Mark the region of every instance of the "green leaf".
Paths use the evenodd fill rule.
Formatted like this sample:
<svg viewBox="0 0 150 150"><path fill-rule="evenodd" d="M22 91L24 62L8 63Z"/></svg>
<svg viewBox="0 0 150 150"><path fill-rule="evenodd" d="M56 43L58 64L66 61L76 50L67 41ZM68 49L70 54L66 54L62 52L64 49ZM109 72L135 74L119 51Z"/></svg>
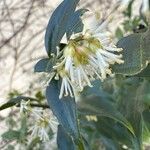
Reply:
<svg viewBox="0 0 150 150"><path fill-rule="evenodd" d="M101 82L100 82L97 80L92 83L93 84L93 88L85 87L83 92L81 93L79 98L80 100L78 107L79 111L80 111L85 114L90 115L95 115L104 116L115 120L122 124L134 135L134 133L133 129L131 125L126 119L117 109L112 98L109 94L102 90L101 86Z"/></svg>
<svg viewBox="0 0 150 150"><path fill-rule="evenodd" d="M130 0L126 11L125 10L124 15L130 18L131 18L132 14L132 7L134 0Z"/></svg>
<svg viewBox="0 0 150 150"><path fill-rule="evenodd" d="M60 124L58 127L57 138L57 140L58 150L76 150L75 145L72 139L66 132Z"/></svg>
<svg viewBox="0 0 150 150"><path fill-rule="evenodd" d="M76 105L74 99L73 99L68 96L69 97L64 97L61 99L59 99L60 87L57 81L53 79L50 83L46 90L46 96L48 103L54 114L57 118L59 122L65 130L68 133L73 136L76 140L79 139L79 135L77 119L76 114Z"/></svg>
<svg viewBox="0 0 150 150"><path fill-rule="evenodd" d="M108 138L105 136L101 136L101 140L104 145L105 145L105 149L108 150L119 150L120 148L120 147L119 143L116 143L118 142L113 139L109 138ZM111 133L111 132L110 131L110 133Z"/></svg>
<svg viewBox="0 0 150 150"><path fill-rule="evenodd" d="M19 140L20 136L20 132L14 130L10 130L2 134L2 138L6 140Z"/></svg>
<svg viewBox="0 0 150 150"><path fill-rule="evenodd" d="M6 150L15 150L15 149L14 145L8 145Z"/></svg>
<svg viewBox="0 0 150 150"><path fill-rule="evenodd" d="M27 150L33 150L34 146L35 148L37 144L38 145L41 141L39 137L37 137L33 139L32 138L32 142L31 140L29 144L26 149Z"/></svg>
<svg viewBox="0 0 150 150"><path fill-rule="evenodd" d="M119 39L123 37L123 30L122 32L121 28L118 27L115 34L117 35L115 36Z"/></svg>
<svg viewBox="0 0 150 150"><path fill-rule="evenodd" d="M134 135L134 132L132 127L128 121L123 117L119 111L117 111L117 110L111 101L106 100L99 96L94 96L90 95L86 97L82 97L81 99L82 99L80 103L78 104L79 106L79 111L80 111L84 114L89 115L93 115L104 116L115 120L122 124Z"/></svg>
<svg viewBox="0 0 150 150"><path fill-rule="evenodd" d="M69 39L72 34L74 33L78 33L82 31L83 30L83 26L84 26L80 17L86 12L89 10L84 9L80 9L76 11L70 18L68 22L68 24L66 28L67 38Z"/></svg>
<svg viewBox="0 0 150 150"><path fill-rule="evenodd" d="M144 103L146 110L150 105L150 81L149 81L145 79L139 88L139 92L136 94L138 94L138 98L142 103L143 105Z"/></svg>
<svg viewBox="0 0 150 150"><path fill-rule="evenodd" d="M150 29L149 29L144 33L142 34L141 39L141 46L143 50L142 52L143 58L143 64L144 62L147 66L148 63L150 63Z"/></svg>
<svg viewBox="0 0 150 150"><path fill-rule="evenodd" d="M11 99L15 97L20 96L22 94L20 92L16 90L13 90L8 93L8 98Z"/></svg>
<svg viewBox="0 0 150 150"><path fill-rule="evenodd" d="M66 28L68 24L68 22L71 16L73 15L76 8L77 3L78 5L79 0L64 0L56 9L52 15L50 19L46 30L45 39L45 45L48 56L50 56L50 55L51 52L55 53L56 51L56 47L59 45L62 38L66 31Z"/></svg>
<svg viewBox="0 0 150 150"><path fill-rule="evenodd" d="M24 113L24 115L22 115L21 122L21 126L19 132L20 130L20 138L19 139L22 143L25 142L27 135L27 117Z"/></svg>
<svg viewBox="0 0 150 150"><path fill-rule="evenodd" d="M137 78L130 78L124 81L123 82L122 87L120 87L119 91L118 95L119 94L118 100L120 100L120 103L118 107L119 107L121 112L125 115L126 115L126 117L131 124L133 128L135 134L135 138L133 139L134 147L135 150L141 150L142 146L142 137L143 121L142 117L143 107L143 99L142 95L144 94L144 88L145 90L143 83L141 86L139 83L139 79ZM121 95L120 93L121 91Z"/></svg>
<svg viewBox="0 0 150 150"><path fill-rule="evenodd" d="M85 90L80 93L80 97L84 97L83 98L87 96L92 94L94 96L99 96L102 98L100 99L113 101L112 97L107 93L103 90L102 89L102 84L100 80L94 80L96 81L92 82L93 87L92 88L87 86L83 89Z"/></svg>
<svg viewBox="0 0 150 150"><path fill-rule="evenodd" d="M150 63L146 68L142 70L139 74L138 74L134 76L143 77L150 77Z"/></svg>
<svg viewBox="0 0 150 150"><path fill-rule="evenodd" d="M144 122L142 123L144 124L143 127L144 125L143 132L143 138L144 142L148 142L150 139L150 110L145 110L143 113L143 118Z"/></svg>
<svg viewBox="0 0 150 150"><path fill-rule="evenodd" d="M84 136L83 135L81 139L82 139L83 146L85 150L91 150L89 143L90 142L86 140Z"/></svg>
<svg viewBox="0 0 150 150"><path fill-rule="evenodd" d="M113 66L112 67L115 73L119 74L130 75L135 75L139 73L146 68L148 64L150 61L150 44L149 46L150 40L150 30L149 28L146 32L142 33L133 34L123 38L120 40L119 41L117 45L119 46L117 47L122 47L123 49L123 54L124 64L118 65L120 64L117 64ZM144 71L144 74L142 73L141 75L144 75L146 73ZM147 73L147 70L146 71Z"/></svg>
<svg viewBox="0 0 150 150"><path fill-rule="evenodd" d="M35 95L36 99L40 101L39 102L43 101L45 98L45 97L42 92L42 90L41 92L40 90L36 92Z"/></svg>
<svg viewBox="0 0 150 150"><path fill-rule="evenodd" d="M84 129L83 133L86 133L88 136L88 142L93 149L103 149L100 147L104 147L105 144L105 148L109 150L109 149L116 150L122 150L122 146L125 145L126 145L130 148L134 147L133 146L132 140L134 137L128 129L123 125L110 118L101 116L97 116L97 121L90 121L84 120L80 123L83 123L81 124Z"/></svg>
<svg viewBox="0 0 150 150"><path fill-rule="evenodd" d="M34 72L50 72L52 69L52 61L48 58L43 58L45 59L40 59L42 60L38 61L34 68Z"/></svg>
<svg viewBox="0 0 150 150"><path fill-rule="evenodd" d="M121 149L123 145L127 145L129 148L133 148L133 141L132 141L134 136L129 132L128 131L125 127L120 125L121 124L118 124L113 120L109 118L99 117L98 116L98 120L99 121L95 122L96 126L96 128L102 139L102 141L105 145L107 150L111 148L115 150Z"/></svg>
<svg viewBox="0 0 150 150"><path fill-rule="evenodd" d="M133 34L123 38L119 41L117 45L122 48L123 48L123 53L122 51L124 63L122 64L117 64L113 66L112 65L113 70L116 74L133 75L137 74L137 73L141 72L142 69L146 67L145 64L144 62L143 64L143 54L142 56L143 50L141 48L141 34L137 33L139 34Z"/></svg>

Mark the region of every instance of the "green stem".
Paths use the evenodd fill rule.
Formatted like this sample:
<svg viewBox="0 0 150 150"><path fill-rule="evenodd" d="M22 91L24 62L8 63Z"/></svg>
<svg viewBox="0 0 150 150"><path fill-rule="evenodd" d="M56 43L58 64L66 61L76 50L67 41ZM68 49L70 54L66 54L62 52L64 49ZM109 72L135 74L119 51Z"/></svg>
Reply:
<svg viewBox="0 0 150 150"><path fill-rule="evenodd" d="M80 139L78 145L78 150L84 150L84 145L82 141L82 139Z"/></svg>

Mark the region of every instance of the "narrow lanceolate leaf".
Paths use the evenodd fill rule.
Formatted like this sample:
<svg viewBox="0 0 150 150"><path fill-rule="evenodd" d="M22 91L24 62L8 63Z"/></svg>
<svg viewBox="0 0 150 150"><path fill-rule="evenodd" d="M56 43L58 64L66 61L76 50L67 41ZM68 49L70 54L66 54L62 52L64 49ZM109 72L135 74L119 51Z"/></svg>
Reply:
<svg viewBox="0 0 150 150"><path fill-rule="evenodd" d="M147 66L148 63L150 63L150 29L149 29L144 33L142 34L141 39L141 48L143 49L142 53L143 57L143 64L144 62Z"/></svg>
<svg viewBox="0 0 150 150"><path fill-rule="evenodd" d="M122 51L124 63L122 64L117 64L113 66L113 71L118 74L133 75L137 74L137 73L141 72L142 69L146 67L145 64L144 62L143 64L143 57L142 52L143 54L143 49L141 47L141 34L139 33L137 34L133 34L123 38L118 42L118 47L124 48L123 49L123 51Z"/></svg>
<svg viewBox="0 0 150 150"><path fill-rule="evenodd" d="M134 76L143 77L150 77L150 64L147 64L149 65L138 74Z"/></svg>
<svg viewBox="0 0 150 150"><path fill-rule="evenodd" d="M135 150L141 150L142 148L142 131L143 127L142 118L142 100L140 95L142 95L143 91L141 91L141 87L139 88L138 88L137 92L133 92L137 95L133 95L135 96L129 99L129 100L133 102L130 102L130 105L128 109L129 109L128 115L128 119L132 125L133 128L135 132L136 138L133 139L135 140L133 140L135 144ZM134 87L133 85L133 88L137 88L137 86ZM131 91L132 93L132 88Z"/></svg>
<svg viewBox="0 0 150 150"><path fill-rule="evenodd" d="M113 102L103 99L101 99L103 98L99 96L95 96L89 95L91 96L83 97L82 96L82 100L79 104L79 110L83 113L87 115L95 115L107 117L115 120L122 124L133 134L134 134L133 128L132 127L128 121L122 116L120 112L115 109L115 106L111 103Z"/></svg>
<svg viewBox="0 0 150 150"><path fill-rule="evenodd" d="M67 38L69 39L72 34L74 33L78 33L82 31L83 30L83 26L84 26L80 17L87 11L89 10L84 9L80 9L76 11L70 18L67 25L66 30Z"/></svg>
<svg viewBox="0 0 150 150"><path fill-rule="evenodd" d="M109 118L99 117L98 116L98 120L99 121L95 122L97 131L101 137L103 142L106 147L106 149L118 150L122 149L122 145L127 145L129 149L133 147L133 141L132 143L133 137L133 135L129 132L128 131L125 127L120 125L121 124L118 124L113 120Z"/></svg>
<svg viewBox="0 0 150 150"><path fill-rule="evenodd" d="M69 19L73 14L76 8L77 3L78 5L79 0L64 0L56 9L52 15L50 19L46 30L45 39L45 44L46 50L49 56L51 52L55 52L56 48L59 44L62 38L66 31L66 26L68 25L68 21Z"/></svg>
<svg viewBox="0 0 150 150"><path fill-rule="evenodd" d="M75 148L76 150L75 145L72 139L66 132L60 124L58 127L57 138L57 140L58 150L75 150Z"/></svg>
<svg viewBox="0 0 150 150"><path fill-rule="evenodd" d="M52 80L46 90L46 97L49 105L53 112L57 118L59 122L65 130L67 132L71 135L76 139L80 138L79 137L77 121L76 114L76 105L74 99L73 99L69 97L65 97L61 99L59 99L59 96L60 88L58 84L58 81L54 80Z"/></svg>
<svg viewBox="0 0 150 150"><path fill-rule="evenodd" d="M34 72L50 72L52 69L52 61L48 58L43 58L45 59L40 59L42 60L38 61L34 68Z"/></svg>
<svg viewBox="0 0 150 150"><path fill-rule="evenodd" d="M145 92L143 85L139 85L139 81L138 78L133 78L131 83L131 81L126 85L124 82L124 86L121 88L119 89L123 92L122 93L120 96L121 104L120 102L119 108L121 108L123 113L127 116L126 117L131 124L133 128L135 134L135 138L133 140L134 146L134 150L141 150L142 144L142 130L143 126L142 119L142 114L144 106L143 104L143 100L144 90Z"/></svg>

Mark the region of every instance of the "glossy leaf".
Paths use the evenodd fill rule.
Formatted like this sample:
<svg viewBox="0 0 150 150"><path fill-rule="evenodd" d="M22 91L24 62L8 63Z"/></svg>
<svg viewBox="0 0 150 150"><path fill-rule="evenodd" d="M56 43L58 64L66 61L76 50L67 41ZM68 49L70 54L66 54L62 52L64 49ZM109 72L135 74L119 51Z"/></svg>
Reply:
<svg viewBox="0 0 150 150"><path fill-rule="evenodd" d="M148 64L148 61L150 64L150 29L149 29L144 33L142 34L141 41L141 46L143 50L142 52L143 58L143 62L146 64Z"/></svg>
<svg viewBox="0 0 150 150"><path fill-rule="evenodd" d="M57 118L59 122L65 130L67 132L71 135L76 139L80 138L79 137L78 127L77 123L76 112L76 105L74 99L73 99L69 97L64 97L61 99L59 99L59 95L60 89L58 82L59 81L53 80L52 80L46 90L46 96L48 103L54 114Z"/></svg>
<svg viewBox="0 0 150 150"><path fill-rule="evenodd" d="M86 97L82 97L82 101L79 104L79 109L83 114L90 115L94 115L103 116L114 119L115 120L122 124L133 134L134 134L133 128L132 127L128 121L123 117L119 111L117 111L117 110L111 101L106 100L99 96L94 96L90 95Z"/></svg>
<svg viewBox="0 0 150 150"><path fill-rule="evenodd" d="M57 46L59 45L62 38L66 31L66 28L68 24L69 18L73 15L76 8L77 3L78 5L79 0L64 0L56 9L52 15L50 19L46 30L45 39L45 44L46 50L49 56L51 52L55 53L56 49Z"/></svg>
<svg viewBox="0 0 150 150"><path fill-rule="evenodd" d="M66 28L67 38L69 39L72 34L74 33L78 33L82 31L83 29L83 25L82 21L80 17L88 10L84 9L79 9L81 10L77 10L70 18L68 24Z"/></svg>
<svg viewBox="0 0 150 150"><path fill-rule="evenodd" d="M118 74L133 75L137 74L137 73L141 72L142 69L145 68L145 62L143 65L143 59L144 59L142 54L143 50L141 48L141 34L137 33L139 34L133 34L123 38L119 41L117 45L122 48L123 48L123 51L122 51L124 63L122 64L117 64L113 66L113 71Z"/></svg>
<svg viewBox="0 0 150 150"><path fill-rule="evenodd" d="M143 121L144 126L143 131L143 135L144 141L148 142L148 141L150 137L150 109L149 111L148 109L144 111L143 114L143 119L144 123Z"/></svg>
<svg viewBox="0 0 150 150"><path fill-rule="evenodd" d="M92 146L93 149L102 149L100 143L102 143L102 146L105 145L105 148L109 150L109 149L116 150L120 150L124 144L131 148L133 147L133 139L134 137L128 129L123 125L110 118L101 116L97 116L97 121L91 121L83 120L83 122L81 122L82 128L84 127L84 129L83 133L87 133L88 137L88 139L90 146ZM96 142L97 143L95 147L93 148Z"/></svg>
<svg viewBox="0 0 150 150"><path fill-rule="evenodd" d="M139 74L138 74L134 76L145 77L150 77L150 63L146 68L142 70Z"/></svg>
<svg viewBox="0 0 150 150"><path fill-rule="evenodd" d="M46 58L42 59L36 63L35 67L34 68L34 72L50 72L52 69L52 62L49 58Z"/></svg>
<svg viewBox="0 0 150 150"><path fill-rule="evenodd" d="M57 140L58 150L76 150L75 145L72 139L66 132L60 124L58 127L57 138Z"/></svg>
<svg viewBox="0 0 150 150"><path fill-rule="evenodd" d="M121 102L119 106L119 107L124 115L126 115L126 117L131 124L133 128L135 134L135 138L133 140L135 144L135 146L134 144L135 150L141 150L142 144L142 130L143 126L142 121L143 101L143 97L142 96L144 91L143 85L140 85L139 82L138 78L133 78L129 80L127 81L129 82L125 81L120 89L122 93L119 97Z"/></svg>
<svg viewBox="0 0 150 150"><path fill-rule="evenodd" d="M134 145L133 141L134 137L130 132L128 132L124 126L122 126L114 121L115 120L108 119L110 118L99 117L97 122L95 122L98 133L102 138L102 140L106 147L106 149L113 148L114 150L116 149L118 150L119 148L120 150L123 145L127 145L129 148L133 148L134 146L132 145Z"/></svg>

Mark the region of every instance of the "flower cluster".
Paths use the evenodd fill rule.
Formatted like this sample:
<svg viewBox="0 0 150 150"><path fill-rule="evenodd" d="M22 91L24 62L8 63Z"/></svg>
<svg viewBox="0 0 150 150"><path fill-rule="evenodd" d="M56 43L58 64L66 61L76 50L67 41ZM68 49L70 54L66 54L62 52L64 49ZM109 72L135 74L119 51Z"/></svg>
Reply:
<svg viewBox="0 0 150 150"><path fill-rule="evenodd" d="M50 129L54 132L52 133L56 133L57 131L58 122L56 118L52 113L51 111L47 113L43 109L39 109L33 108L30 106L30 101L22 101L20 107L20 112L23 113L29 112L31 116L35 120L34 124L29 130L30 133L31 131L31 136L32 138L37 137L39 137L41 141L49 141L49 137L48 133L50 130Z"/></svg>
<svg viewBox="0 0 150 150"><path fill-rule="evenodd" d="M108 32L103 32L101 31L104 26L103 24L97 28L89 30L89 29L85 30L85 32L76 35L68 41L66 46L64 48L58 55L62 54L57 61L56 65L53 67L56 71L58 76L62 77L62 81L59 98L62 98L63 94L65 96L69 95L73 97L74 89L78 91L82 91L85 86L89 86L92 87L92 86L91 82L98 78L102 81L109 75L112 74L112 69L111 71L110 65L111 65L115 63L121 64L125 62L122 59L122 55L117 53L123 50L121 49L123 48L118 48L113 44L109 34Z"/></svg>
<svg viewBox="0 0 150 150"><path fill-rule="evenodd" d="M58 123L54 117L48 118L50 117L42 115L38 117L37 116L35 123L35 125L30 128L29 131L32 131L31 137L33 138L34 137L39 137L41 141L49 141L49 137L48 132L49 134L49 129L52 129L54 133L55 131L56 133Z"/></svg>

